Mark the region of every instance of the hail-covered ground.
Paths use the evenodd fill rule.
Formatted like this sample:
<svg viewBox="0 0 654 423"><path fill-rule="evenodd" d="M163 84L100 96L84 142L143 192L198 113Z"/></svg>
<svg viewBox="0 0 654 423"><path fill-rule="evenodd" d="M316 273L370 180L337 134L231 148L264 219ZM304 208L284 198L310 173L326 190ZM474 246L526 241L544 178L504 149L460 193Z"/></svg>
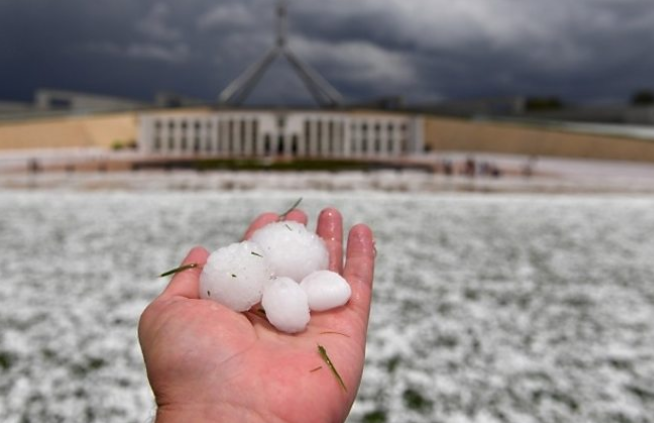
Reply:
<svg viewBox="0 0 654 423"><path fill-rule="evenodd" d="M378 253L374 299L363 382L348 422L628 422L654 422L654 196L592 196L440 194L281 192L130 192L0 191L0 421L7 423L90 422L149 422L155 411L135 334L139 313L166 284L157 274L176 266L189 248L199 243L211 250L238 240L251 218L265 210L282 211L299 196L305 197L302 206L312 216L330 204L343 210L347 226L364 221L375 230Z"/></svg>

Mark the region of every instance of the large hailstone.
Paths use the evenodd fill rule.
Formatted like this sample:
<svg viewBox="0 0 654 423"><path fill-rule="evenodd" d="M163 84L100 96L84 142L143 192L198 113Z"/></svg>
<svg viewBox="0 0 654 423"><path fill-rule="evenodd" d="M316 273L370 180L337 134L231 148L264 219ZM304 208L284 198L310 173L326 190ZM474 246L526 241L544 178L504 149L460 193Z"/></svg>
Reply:
<svg viewBox="0 0 654 423"><path fill-rule="evenodd" d="M247 311L261 300L264 285L271 278L272 270L269 263L264 256L264 252L260 246L253 242L245 241L240 243L235 243L217 250L210 255L204 267L200 277L200 297L204 299L210 299L218 302L237 312Z"/></svg>
<svg viewBox="0 0 654 423"><path fill-rule="evenodd" d="M258 230L252 235L251 240L259 244L263 249L272 266L275 276L282 277L288 277L296 281L300 281L309 274L315 271L327 269L329 262L329 253L323 240L316 234L307 230L305 226L297 222L291 221L282 221L269 224Z"/></svg>
<svg viewBox="0 0 654 423"><path fill-rule="evenodd" d="M304 290L292 279L284 277L279 277L267 284L262 296L262 305L265 311L267 320L279 330L288 333L295 333L303 331L306 327L310 319L310 314L307 296Z"/></svg>
<svg viewBox="0 0 654 423"><path fill-rule="evenodd" d="M345 305L351 296L351 288L347 281L339 274L328 270L322 270L311 273L301 281L300 286L307 294L309 306L312 311L324 311Z"/></svg>

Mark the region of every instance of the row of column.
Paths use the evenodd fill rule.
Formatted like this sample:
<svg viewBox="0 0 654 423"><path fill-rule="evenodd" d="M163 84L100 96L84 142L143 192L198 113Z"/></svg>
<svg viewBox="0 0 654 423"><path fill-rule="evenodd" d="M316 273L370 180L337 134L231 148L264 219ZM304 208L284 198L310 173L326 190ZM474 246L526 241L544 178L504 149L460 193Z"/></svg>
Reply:
<svg viewBox="0 0 654 423"><path fill-rule="evenodd" d="M255 155L255 140L259 140L259 123L257 119L227 120L214 117L201 119L184 117L172 117L168 118L152 118L151 139L149 143L151 151L159 153L184 154L193 153L198 154L202 153L232 155L249 156Z"/></svg>
<svg viewBox="0 0 654 423"><path fill-rule="evenodd" d="M269 125L263 131L260 116L255 115L245 118L228 118L216 116L196 118L187 116L163 117L143 117L140 144L149 152L164 154L208 154L230 156L258 156L281 155L307 157L349 157L394 156L415 152L412 147L415 143L411 143L410 118L394 118L387 120L346 116L341 118L322 118L308 117L301 120L301 124L285 121L272 130Z"/></svg>

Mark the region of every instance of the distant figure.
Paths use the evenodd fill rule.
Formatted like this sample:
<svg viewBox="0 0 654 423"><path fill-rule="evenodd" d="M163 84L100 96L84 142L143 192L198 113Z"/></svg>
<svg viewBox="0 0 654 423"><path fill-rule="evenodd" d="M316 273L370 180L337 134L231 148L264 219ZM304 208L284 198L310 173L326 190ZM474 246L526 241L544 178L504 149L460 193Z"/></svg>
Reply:
<svg viewBox="0 0 654 423"><path fill-rule="evenodd" d="M474 177L476 173L476 163L474 159L475 158L470 157L466 159L464 169L464 174L469 177Z"/></svg>
<svg viewBox="0 0 654 423"><path fill-rule="evenodd" d="M481 176L485 176L490 175L491 171L491 167L492 167L490 163L486 161L484 161L480 163L479 168L479 173Z"/></svg>
<svg viewBox="0 0 654 423"><path fill-rule="evenodd" d="M40 171L40 167L39 163L37 159L30 159L28 166L29 172L33 174L37 173Z"/></svg>
<svg viewBox="0 0 654 423"><path fill-rule="evenodd" d="M444 160L442 164L443 166L443 171L445 175L450 176L453 174L453 165L451 161L449 160Z"/></svg>
<svg viewBox="0 0 654 423"><path fill-rule="evenodd" d="M524 176L528 178L532 176L533 176L537 160L537 156L530 156L527 161L524 167L522 172Z"/></svg>

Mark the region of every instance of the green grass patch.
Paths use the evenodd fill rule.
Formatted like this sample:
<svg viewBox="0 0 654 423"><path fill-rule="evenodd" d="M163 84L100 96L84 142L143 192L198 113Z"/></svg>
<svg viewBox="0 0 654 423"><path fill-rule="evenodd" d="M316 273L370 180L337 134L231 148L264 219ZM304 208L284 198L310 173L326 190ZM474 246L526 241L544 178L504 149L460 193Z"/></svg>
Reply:
<svg viewBox="0 0 654 423"><path fill-rule="evenodd" d="M403 398L405 406L409 409L423 413L431 410L433 406L433 402L425 397L418 391L411 388L407 388L403 393Z"/></svg>
<svg viewBox="0 0 654 423"><path fill-rule="evenodd" d="M10 368L12 365L14 361L14 357L9 353L5 351L0 351L0 369L6 370Z"/></svg>
<svg viewBox="0 0 654 423"><path fill-rule="evenodd" d="M362 423L383 423L387 422L387 413L383 410L375 410L365 414L362 419Z"/></svg>

